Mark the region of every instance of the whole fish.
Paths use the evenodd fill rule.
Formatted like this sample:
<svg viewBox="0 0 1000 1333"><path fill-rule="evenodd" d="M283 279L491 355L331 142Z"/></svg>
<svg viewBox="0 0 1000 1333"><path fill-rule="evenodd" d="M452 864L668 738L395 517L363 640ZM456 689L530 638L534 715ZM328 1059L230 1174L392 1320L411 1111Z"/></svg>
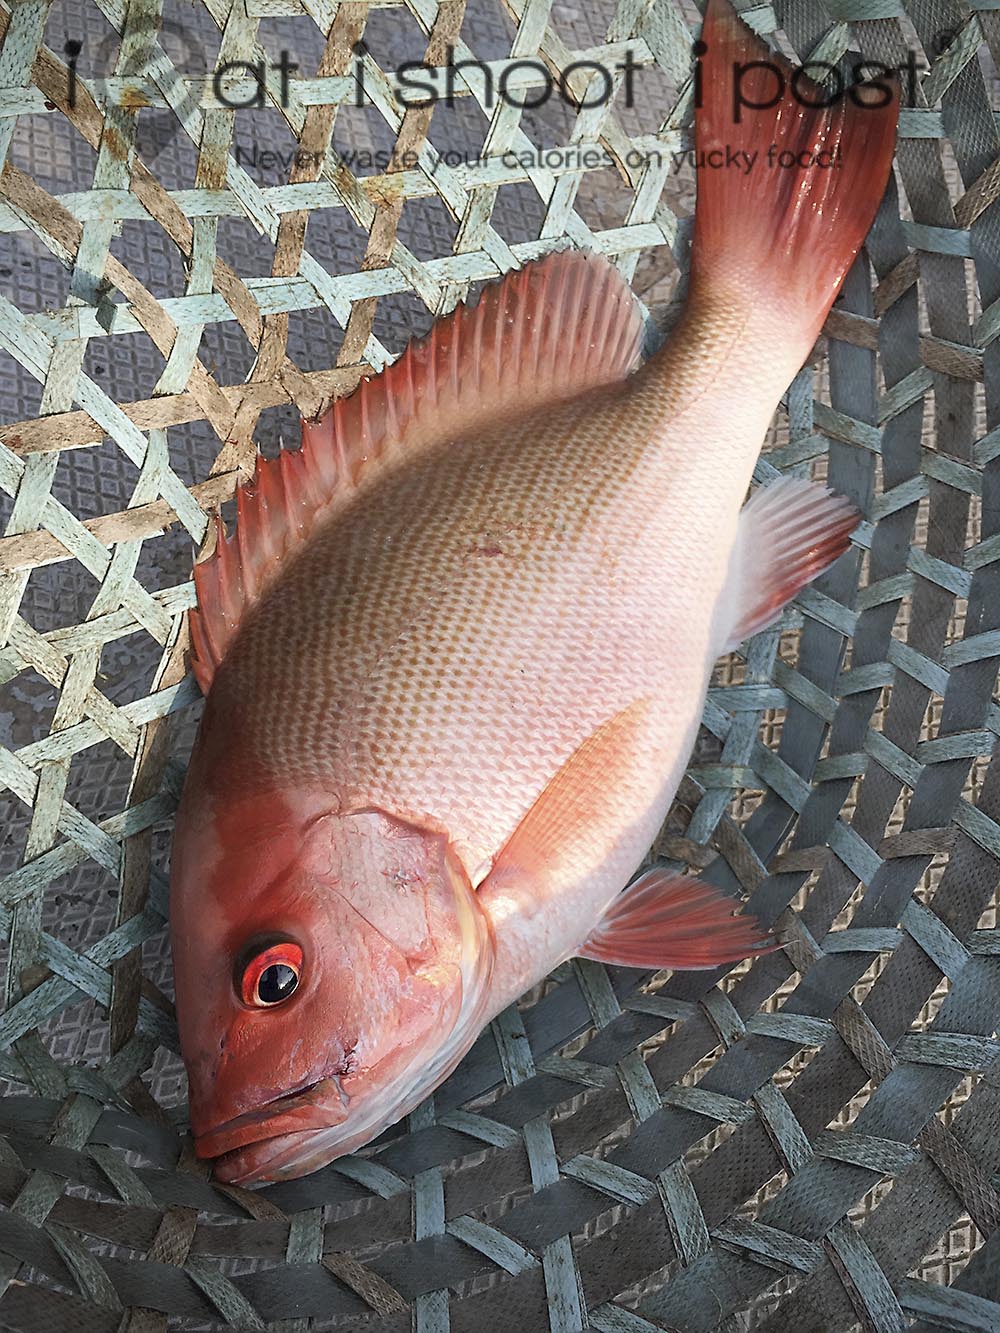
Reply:
<svg viewBox="0 0 1000 1333"><path fill-rule="evenodd" d="M299 1176L365 1144L446 1078L490 1018L571 955L643 967L713 967L769 946L765 933L714 887L655 868L622 893L660 826L686 767L715 658L773 620L790 597L845 550L858 515L846 501L802 480L780 480L745 499L761 442L781 394L809 351L874 215L890 170L899 95L889 84L831 104L749 31L723 0L709 0L695 146L705 163L756 151L758 164L700 172L689 298L681 322L664 347L636 370L642 327L629 287L603 257L561 250L487 288L475 309L461 306L385 371L303 430L302 449L259 464L253 485L239 490L236 532L195 568L199 605L191 620L195 672L208 697L178 816L172 863L171 925L178 1014L196 1148L223 1181L247 1183ZM772 144L797 166L765 165Z"/></svg>

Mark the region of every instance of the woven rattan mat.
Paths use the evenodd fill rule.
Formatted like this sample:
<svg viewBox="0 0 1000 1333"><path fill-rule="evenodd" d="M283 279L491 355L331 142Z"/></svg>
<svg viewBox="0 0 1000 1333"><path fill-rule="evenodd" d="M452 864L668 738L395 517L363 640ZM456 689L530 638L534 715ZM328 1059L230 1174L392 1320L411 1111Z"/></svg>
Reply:
<svg viewBox="0 0 1000 1333"><path fill-rule="evenodd" d="M372 1150L299 1181L253 1192L215 1186L189 1152L164 924L170 825L198 707L183 661L192 551L261 448L271 453L326 396L347 391L483 281L568 239L612 256L657 318L669 322L683 289L695 173L674 158L690 145L692 5L675 0L556 4L548 0L375 0L0 0L0 786L0 909L7 969L0 1046L0 1327L147 1333L172 1328L455 1330L873 1330L1000 1328L1000 930L1000 772L993 763L1000 636L1000 132L994 62L1000 55L997 0L797 0L742 8L804 58L915 61L912 104L902 113L896 179L814 359L793 382L757 471L823 475L865 510L852 558L802 596L783 624L717 670L697 754L655 851L744 893L786 941L782 951L724 974L646 975L574 961L493 1025L437 1095ZM454 105L407 109L395 71L408 59L442 67L449 49L499 75L521 59L522 93L563 77L566 93L531 111L489 101L483 69L466 67ZM222 62L278 63L283 50L296 65L286 97L271 69L263 108L235 111L211 95ZM613 70L632 51L635 105L620 71L608 102L595 64ZM609 164L572 168L579 145L603 145ZM225 85L231 102L255 96L246 68Z"/></svg>

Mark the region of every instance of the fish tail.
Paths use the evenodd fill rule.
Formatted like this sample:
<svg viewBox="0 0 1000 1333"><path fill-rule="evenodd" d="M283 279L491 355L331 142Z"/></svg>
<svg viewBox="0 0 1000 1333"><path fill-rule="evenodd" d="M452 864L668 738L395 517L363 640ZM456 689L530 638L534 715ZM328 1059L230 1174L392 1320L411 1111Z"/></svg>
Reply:
<svg viewBox="0 0 1000 1333"><path fill-rule="evenodd" d="M691 266L690 303L725 303L736 290L759 306L780 312L803 359L808 354L879 207L891 169L899 104L899 80L888 70L876 80L861 83L835 69L822 87L768 46L737 16L728 0L709 0L700 44L696 46L696 121L697 205ZM872 67L858 66L854 70L863 77Z"/></svg>

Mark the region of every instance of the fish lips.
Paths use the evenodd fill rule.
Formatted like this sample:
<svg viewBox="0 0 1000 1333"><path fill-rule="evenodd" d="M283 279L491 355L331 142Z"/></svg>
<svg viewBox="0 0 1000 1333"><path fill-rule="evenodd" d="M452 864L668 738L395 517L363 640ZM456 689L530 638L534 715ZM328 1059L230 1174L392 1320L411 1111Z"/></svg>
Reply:
<svg viewBox="0 0 1000 1333"><path fill-rule="evenodd" d="M248 1187L259 1186L304 1174L311 1168L303 1164L316 1155L315 1140L322 1130L312 1128L295 1132L280 1133L225 1153L213 1162L213 1174L220 1183ZM317 1166L325 1164L327 1156L316 1161Z"/></svg>
<svg viewBox="0 0 1000 1333"><path fill-rule="evenodd" d="M347 1120L349 1102L336 1075L327 1075L307 1085L280 1096L250 1112L242 1114L195 1136L195 1152L200 1159L215 1159L213 1171L218 1178L232 1183L244 1177L244 1171L232 1175L237 1159L252 1159L262 1167L261 1149L274 1149L265 1153L268 1161L282 1150L278 1141L301 1140L303 1135L312 1136L318 1130L334 1128Z"/></svg>

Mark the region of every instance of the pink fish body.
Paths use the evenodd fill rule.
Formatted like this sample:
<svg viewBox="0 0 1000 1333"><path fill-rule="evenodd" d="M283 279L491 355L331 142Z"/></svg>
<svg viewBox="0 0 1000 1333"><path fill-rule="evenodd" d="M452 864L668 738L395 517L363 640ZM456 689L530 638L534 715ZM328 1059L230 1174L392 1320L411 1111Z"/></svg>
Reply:
<svg viewBox="0 0 1000 1333"><path fill-rule="evenodd" d="M564 250L517 273L434 327L430 336L304 431L303 450L263 465L240 499L237 533L196 569L200 608L191 621L197 673L208 697L174 838L171 911L178 1012L197 1148L222 1179L244 1183L300 1175L361 1146L412 1108L447 1076L491 1017L574 953L639 966L714 966L768 946L763 933L715 889L654 870L621 894L661 825L689 757L715 658L775 618L784 602L842 552L858 516L848 503L803 481L780 481L744 502L761 441L781 393L808 353L880 199L890 166L897 104L812 111L790 101L729 123L728 91L719 78L698 115L700 148L738 131L741 141L840 146L841 174L777 180L733 170L701 179L689 305L668 345L637 370L641 325L626 284L602 258ZM764 50L723 4L712 0L703 35L719 72Z"/></svg>

